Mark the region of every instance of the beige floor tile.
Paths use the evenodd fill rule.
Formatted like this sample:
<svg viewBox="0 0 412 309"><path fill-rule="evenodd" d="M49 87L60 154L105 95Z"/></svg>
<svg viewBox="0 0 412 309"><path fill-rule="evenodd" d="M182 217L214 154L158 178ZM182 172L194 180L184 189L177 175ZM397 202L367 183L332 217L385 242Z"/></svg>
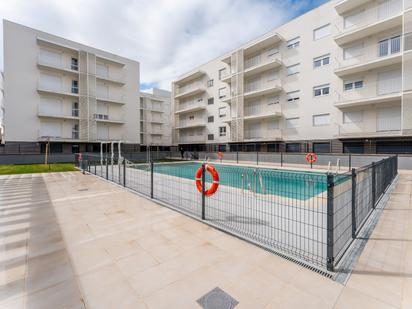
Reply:
<svg viewBox="0 0 412 309"><path fill-rule="evenodd" d="M88 242L84 242L80 244L73 246L69 247L69 252L70 256L73 266L73 268L77 275L81 275L94 270L98 268L111 263L112 259L109 255L105 249L98 245L96 241L90 241Z"/></svg>
<svg viewBox="0 0 412 309"><path fill-rule="evenodd" d="M115 263L122 273L126 275L136 274L140 272L148 269L159 264L157 260L145 251L143 250L139 250L131 255L117 260L116 259Z"/></svg>
<svg viewBox="0 0 412 309"><path fill-rule="evenodd" d="M356 290L349 288L345 288L342 292L337 301L334 308L339 309L379 309L391 309L398 308L386 303L382 302L374 298L368 296Z"/></svg>

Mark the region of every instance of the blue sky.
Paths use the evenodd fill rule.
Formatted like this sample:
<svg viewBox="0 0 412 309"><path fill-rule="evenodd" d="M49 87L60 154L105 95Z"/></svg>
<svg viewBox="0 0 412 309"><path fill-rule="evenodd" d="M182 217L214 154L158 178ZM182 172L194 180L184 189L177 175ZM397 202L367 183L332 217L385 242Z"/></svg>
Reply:
<svg viewBox="0 0 412 309"><path fill-rule="evenodd" d="M273 29L278 26L322 4L326 0L221 0L217 1L203 0L44 0L30 1L26 0L0 0L0 18L7 19L88 45L140 61L141 71L141 89L157 87L170 89L170 82L181 74ZM2 51L2 29L0 29L0 47Z"/></svg>

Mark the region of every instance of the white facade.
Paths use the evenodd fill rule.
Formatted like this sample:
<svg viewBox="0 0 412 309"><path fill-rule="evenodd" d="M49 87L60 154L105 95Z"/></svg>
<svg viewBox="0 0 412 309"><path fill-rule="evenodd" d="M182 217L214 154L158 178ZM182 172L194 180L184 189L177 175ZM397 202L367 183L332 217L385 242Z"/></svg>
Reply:
<svg viewBox="0 0 412 309"><path fill-rule="evenodd" d="M6 113L5 122L6 126L5 135L6 142L37 142L49 139L55 142L82 143L90 143L113 140L136 144L140 142L138 105L139 93L139 63L131 60L8 21L4 21L4 74L5 78L4 89L6 94L5 107Z"/></svg>
<svg viewBox="0 0 412 309"><path fill-rule="evenodd" d="M171 135L171 92L165 90L154 88L152 93L140 92L140 124L141 144L147 146L169 146L172 144Z"/></svg>
<svg viewBox="0 0 412 309"><path fill-rule="evenodd" d="M5 112L4 105L4 87L3 82L4 84L4 79L3 72L0 72L0 143L4 143L4 116Z"/></svg>
<svg viewBox="0 0 412 309"><path fill-rule="evenodd" d="M335 147L342 149L342 143L361 139L404 138L412 136L412 11L412 1L392 0L376 1L360 0L335 0L327 3L285 24L265 35L199 67L178 78L173 84L174 144L217 144L259 142L285 144L306 141L328 142L330 150Z"/></svg>

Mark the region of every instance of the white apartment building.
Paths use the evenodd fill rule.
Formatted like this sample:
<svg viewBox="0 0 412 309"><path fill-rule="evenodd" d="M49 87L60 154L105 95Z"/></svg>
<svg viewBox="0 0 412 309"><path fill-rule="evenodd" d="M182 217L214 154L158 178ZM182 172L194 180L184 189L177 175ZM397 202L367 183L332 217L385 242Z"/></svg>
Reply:
<svg viewBox="0 0 412 309"><path fill-rule="evenodd" d="M3 83L4 79L3 72L0 72L0 144L4 143L4 116L5 112L4 107L4 87Z"/></svg>
<svg viewBox="0 0 412 309"><path fill-rule="evenodd" d="M164 147L171 146L172 142L171 131L171 93L170 91L154 88L151 93L140 91L140 135L141 145L148 146L153 146Z"/></svg>
<svg viewBox="0 0 412 309"><path fill-rule="evenodd" d="M140 143L138 102L139 98L139 63L135 61L8 21L4 21L4 69L5 115L5 146L18 144L27 148L43 148L46 141L50 140L52 152L62 152L95 151L100 147L99 141L122 141L124 147Z"/></svg>
<svg viewBox="0 0 412 309"><path fill-rule="evenodd" d="M240 143L244 149L268 151L361 152L371 153L412 152L412 0L336 0L329 2L218 58L198 67L178 78L173 84L174 143L188 149L236 149ZM258 143L249 148L249 143Z"/></svg>

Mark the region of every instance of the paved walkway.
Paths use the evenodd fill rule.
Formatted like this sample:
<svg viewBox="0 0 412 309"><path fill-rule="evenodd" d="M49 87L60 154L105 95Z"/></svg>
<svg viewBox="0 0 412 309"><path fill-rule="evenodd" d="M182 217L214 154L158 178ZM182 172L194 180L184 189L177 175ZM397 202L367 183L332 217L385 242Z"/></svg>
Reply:
<svg viewBox="0 0 412 309"><path fill-rule="evenodd" d="M0 308L53 308L115 308L201 308L195 301L214 288L219 287L240 302L235 308L412 308L412 174L403 174L375 230L346 285L342 285L240 240L225 234L95 177L74 172L0 177Z"/></svg>

